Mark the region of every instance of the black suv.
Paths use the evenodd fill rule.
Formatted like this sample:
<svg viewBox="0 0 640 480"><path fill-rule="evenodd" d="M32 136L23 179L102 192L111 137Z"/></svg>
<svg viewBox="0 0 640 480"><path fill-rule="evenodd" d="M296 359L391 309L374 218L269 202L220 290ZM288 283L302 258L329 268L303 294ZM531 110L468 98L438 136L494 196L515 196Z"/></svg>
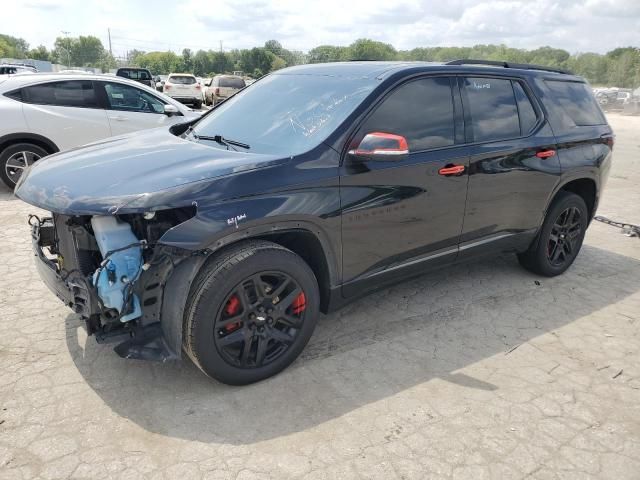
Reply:
<svg viewBox="0 0 640 480"><path fill-rule="evenodd" d="M143 84L151 87L155 89L156 85L149 70L142 68L124 67L122 68L118 68L116 72L116 76L133 80Z"/></svg>
<svg viewBox="0 0 640 480"><path fill-rule="evenodd" d="M480 66L469 60L446 64L358 62L297 66L269 74L193 122L112 139L40 160L22 175L15 193L23 200L53 213L51 218L30 217L39 272L45 283L86 321L87 329L100 342L118 342L115 351L123 357L164 360L180 357L183 350L206 374L229 384L244 384L263 379L283 370L299 355L312 334L320 311L329 311L362 294L441 266L489 253L515 252L524 267L540 275L553 276L564 272L575 259L594 213L610 166L614 135L585 81L567 72L529 65L496 64Z"/></svg>

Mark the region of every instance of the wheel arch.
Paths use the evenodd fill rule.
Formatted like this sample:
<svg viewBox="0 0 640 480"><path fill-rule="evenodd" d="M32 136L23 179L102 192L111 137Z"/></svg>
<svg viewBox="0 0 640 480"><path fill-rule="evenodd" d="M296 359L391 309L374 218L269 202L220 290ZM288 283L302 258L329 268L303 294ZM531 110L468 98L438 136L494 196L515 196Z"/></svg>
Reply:
<svg viewBox="0 0 640 480"><path fill-rule="evenodd" d="M0 137L0 151L2 151L9 146L20 143L32 143L44 149L50 154L56 153L60 151L56 144L48 138L38 134L26 132L16 132Z"/></svg>
<svg viewBox="0 0 640 480"><path fill-rule="evenodd" d="M578 195L584 200L589 212L589 221L594 217L598 202L598 185L595 179L589 176L582 176L568 179L558 185L550 199L545 210L545 214L547 212L561 191L574 193Z"/></svg>

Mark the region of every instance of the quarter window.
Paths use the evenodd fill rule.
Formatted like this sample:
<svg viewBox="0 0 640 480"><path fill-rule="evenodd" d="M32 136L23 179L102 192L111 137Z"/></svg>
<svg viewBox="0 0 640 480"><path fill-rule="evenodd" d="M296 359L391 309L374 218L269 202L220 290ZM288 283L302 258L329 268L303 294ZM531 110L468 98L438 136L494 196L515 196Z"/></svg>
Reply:
<svg viewBox="0 0 640 480"><path fill-rule="evenodd" d="M164 113L164 103L149 93L132 86L116 83L107 83L104 85L110 110L116 110L134 112L159 113Z"/></svg>
<svg viewBox="0 0 640 480"><path fill-rule="evenodd" d="M472 123L467 127L467 131L471 133L471 141L480 142L519 137L521 133L517 107L513 88L510 80L480 77L468 77L463 79L463 86L466 103Z"/></svg>
<svg viewBox="0 0 640 480"><path fill-rule="evenodd" d="M546 83L556 100L567 114L577 126L585 126L606 124L606 120L598 106L594 97L586 83L549 80Z"/></svg>
<svg viewBox="0 0 640 480"><path fill-rule="evenodd" d="M92 81L60 81L30 86L23 89L23 98L27 103L71 107L94 108L99 108L94 87Z"/></svg>
<svg viewBox="0 0 640 480"><path fill-rule="evenodd" d="M379 131L401 135L407 139L410 151L412 152L447 146L454 144L454 110L452 96L451 81L449 77L435 77L415 80L401 86L391 93L367 120L361 130L361 135L375 131Z"/></svg>

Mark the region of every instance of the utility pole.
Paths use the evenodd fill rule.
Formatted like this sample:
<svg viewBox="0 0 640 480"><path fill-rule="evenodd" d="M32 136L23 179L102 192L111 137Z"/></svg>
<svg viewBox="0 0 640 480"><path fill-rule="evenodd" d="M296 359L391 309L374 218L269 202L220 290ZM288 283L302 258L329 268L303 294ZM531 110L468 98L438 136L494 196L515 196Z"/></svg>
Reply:
<svg viewBox="0 0 640 480"><path fill-rule="evenodd" d="M108 34L109 50L111 56L112 54L112 45L111 41L110 28L108 28Z"/></svg>
<svg viewBox="0 0 640 480"><path fill-rule="evenodd" d="M220 45L220 52L223 52L223 41L221 40L219 41Z"/></svg>

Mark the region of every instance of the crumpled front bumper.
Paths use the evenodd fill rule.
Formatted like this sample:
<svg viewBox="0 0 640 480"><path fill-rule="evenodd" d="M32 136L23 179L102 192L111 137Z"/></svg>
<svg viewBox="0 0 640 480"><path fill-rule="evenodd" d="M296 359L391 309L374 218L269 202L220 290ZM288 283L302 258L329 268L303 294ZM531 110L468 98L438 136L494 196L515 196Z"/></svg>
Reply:
<svg viewBox="0 0 640 480"><path fill-rule="evenodd" d="M183 309L190 279L202 260L194 257L192 261L182 262L180 256L168 256L165 252L161 255L165 260L157 268L144 273L148 278L141 278L141 297L148 304L143 310L143 316L139 321L122 324L122 329L102 330L99 318L101 311L96 289L80 272L67 271L59 267L57 261L46 254L44 249L51 246L56 234L53 219L32 217L30 221L33 251L37 270L44 283L61 301L85 320L89 334L95 334L97 343L117 343L114 349L117 354L124 358L163 361L181 358L182 322ZM183 272L187 266L186 275L181 273L173 279L174 265L178 265L177 272ZM175 291L174 295L165 298L165 288Z"/></svg>
<svg viewBox="0 0 640 480"><path fill-rule="evenodd" d="M49 239L53 239L55 227L51 218L46 218L41 221L34 222L30 222L31 227L32 245L33 251L36 258L36 267L42 280L49 289L64 303L78 313L78 309L75 302L75 294L80 292L81 286L64 277L58 270L58 265L52 260L47 257L44 252L42 242L44 238Z"/></svg>

